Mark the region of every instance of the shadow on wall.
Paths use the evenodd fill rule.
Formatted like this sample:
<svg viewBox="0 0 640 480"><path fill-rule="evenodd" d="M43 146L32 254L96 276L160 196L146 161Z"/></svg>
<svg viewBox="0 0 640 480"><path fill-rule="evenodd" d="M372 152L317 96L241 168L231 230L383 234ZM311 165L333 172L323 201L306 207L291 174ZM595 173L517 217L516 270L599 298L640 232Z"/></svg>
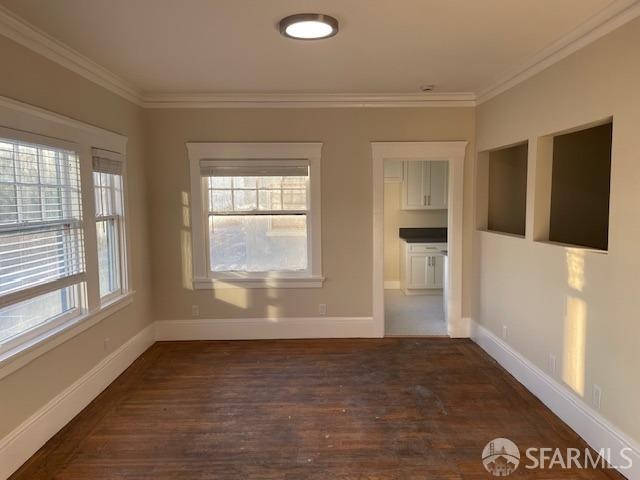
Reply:
<svg viewBox="0 0 640 480"><path fill-rule="evenodd" d="M583 397L585 393L585 369L587 322L587 305L583 297L583 292L585 285L585 264L584 251L577 249L566 249L567 284L569 289L566 300L566 310L564 322L563 359L562 379L574 392Z"/></svg>

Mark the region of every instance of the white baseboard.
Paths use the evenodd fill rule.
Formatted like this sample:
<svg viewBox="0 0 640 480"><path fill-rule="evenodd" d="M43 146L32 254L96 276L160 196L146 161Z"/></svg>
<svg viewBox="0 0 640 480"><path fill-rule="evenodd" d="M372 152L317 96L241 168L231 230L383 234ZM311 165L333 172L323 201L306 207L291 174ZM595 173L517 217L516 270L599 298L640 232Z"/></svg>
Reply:
<svg viewBox="0 0 640 480"><path fill-rule="evenodd" d="M0 441L0 479L6 479L26 461L56 433L63 427L107 387L149 347L154 343L154 332L153 325L149 325L109 355L79 379L51 400Z"/></svg>
<svg viewBox="0 0 640 480"><path fill-rule="evenodd" d="M384 289L386 290L390 289L395 290L399 290L400 288L400 281L398 280L396 281L384 281Z"/></svg>
<svg viewBox="0 0 640 480"><path fill-rule="evenodd" d="M622 475L631 480L640 480L640 445L614 426L561 383L533 364L492 332L476 322L472 322L472 339L512 375L585 440L594 450L609 449L611 453L611 464L625 465L628 461L620 457L619 452L624 448L630 449L633 465L630 469L619 470ZM548 448L554 445L543 445Z"/></svg>
<svg viewBox="0 0 640 480"><path fill-rule="evenodd" d="M261 339L292 339L315 338L373 338L380 337L372 317L306 317L304 318L289 318L273 319L265 318L243 319L195 319L155 321L156 340L160 341L179 340L238 340Z"/></svg>

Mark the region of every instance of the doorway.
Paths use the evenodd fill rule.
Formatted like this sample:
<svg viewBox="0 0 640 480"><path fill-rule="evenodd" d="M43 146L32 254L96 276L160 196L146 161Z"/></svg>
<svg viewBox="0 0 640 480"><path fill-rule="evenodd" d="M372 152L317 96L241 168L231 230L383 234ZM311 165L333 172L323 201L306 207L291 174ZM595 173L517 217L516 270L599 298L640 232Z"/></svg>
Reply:
<svg viewBox="0 0 640 480"><path fill-rule="evenodd" d="M462 318L462 210L464 158L467 142L373 142L372 146L373 160L373 315L378 335L448 335L452 337L468 337L470 333L470 320ZM401 192L396 205L400 205L400 209L417 213L430 211L440 225L446 224L444 243L442 237L422 238L417 241L407 238L412 235L437 234L437 231L419 230L403 232L398 231L398 237L404 232L406 239L398 238L399 249L398 256L399 267L404 264L405 270L398 273L399 280L388 280L385 288L385 264L390 265L388 255L385 263L385 242L390 243L390 230L385 236L385 163L387 167L387 179L393 176L393 169L399 174L401 165L403 177L410 173L422 179L411 186L405 184L390 188L392 194ZM432 178L421 171L434 165L435 184L431 199L431 191L425 190L425 178ZM447 171L446 184L440 176L444 165ZM441 268L447 271L431 279L431 272L439 272ZM387 198L387 208L394 204L395 200ZM421 215L414 215L413 221L420 223ZM407 266L415 265L415 269L407 273ZM445 190L438 190L438 185L443 186Z"/></svg>

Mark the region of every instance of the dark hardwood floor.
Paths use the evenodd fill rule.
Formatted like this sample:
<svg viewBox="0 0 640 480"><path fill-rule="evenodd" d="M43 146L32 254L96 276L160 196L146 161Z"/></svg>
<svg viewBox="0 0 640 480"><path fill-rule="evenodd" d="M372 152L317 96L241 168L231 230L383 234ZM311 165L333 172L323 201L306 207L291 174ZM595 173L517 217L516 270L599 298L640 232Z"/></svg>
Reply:
<svg viewBox="0 0 640 480"><path fill-rule="evenodd" d="M198 342L157 342L106 390L13 475L12 479L76 479L313 480L367 480L490 479L480 460L485 443L498 436L516 441L521 451L532 446L585 448L580 438L470 341L441 338L389 338L378 340L341 340ZM526 470L522 465L511 478L580 479L622 478L612 471Z"/></svg>

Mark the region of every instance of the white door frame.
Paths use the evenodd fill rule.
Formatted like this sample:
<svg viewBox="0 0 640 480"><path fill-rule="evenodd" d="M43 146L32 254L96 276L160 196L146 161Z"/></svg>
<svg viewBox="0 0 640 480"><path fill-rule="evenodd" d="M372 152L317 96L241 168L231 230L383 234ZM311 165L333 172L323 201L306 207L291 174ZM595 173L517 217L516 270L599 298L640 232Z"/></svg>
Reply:
<svg viewBox="0 0 640 480"><path fill-rule="evenodd" d="M470 320L462 317L463 208L463 181L465 152L468 141L455 141L453 142L372 142L373 174L373 317L376 333L380 337L384 336L384 160L420 161L437 160L449 162L448 214L448 301L447 330L450 337L470 337Z"/></svg>

